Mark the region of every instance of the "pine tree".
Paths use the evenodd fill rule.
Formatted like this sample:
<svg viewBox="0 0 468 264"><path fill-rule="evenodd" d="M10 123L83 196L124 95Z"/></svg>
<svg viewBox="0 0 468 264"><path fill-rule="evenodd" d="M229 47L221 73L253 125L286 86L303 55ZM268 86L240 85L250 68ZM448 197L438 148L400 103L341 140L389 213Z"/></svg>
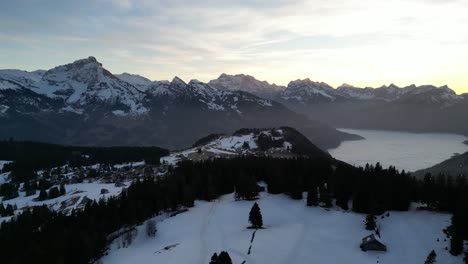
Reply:
<svg viewBox="0 0 468 264"><path fill-rule="evenodd" d="M222 251L219 255L218 259L218 263L221 264L232 264L232 261L229 255L226 251Z"/></svg>
<svg viewBox="0 0 468 264"><path fill-rule="evenodd" d="M209 264L217 264L218 262L218 257L217 253L214 253L211 258L211 260Z"/></svg>
<svg viewBox="0 0 468 264"><path fill-rule="evenodd" d="M5 217L6 215L6 210L3 204L4 203L0 203L0 217Z"/></svg>
<svg viewBox="0 0 468 264"><path fill-rule="evenodd" d="M146 233L148 237L154 237L157 231L156 226L156 224L154 220L148 220L146 223Z"/></svg>
<svg viewBox="0 0 468 264"><path fill-rule="evenodd" d="M48 199L48 196L46 191L44 190L46 189L41 189L38 197L37 198L38 201L43 201Z"/></svg>
<svg viewBox="0 0 468 264"><path fill-rule="evenodd" d="M432 264L436 263L436 259L437 255L433 249L427 257L425 262L423 263L426 264Z"/></svg>
<svg viewBox="0 0 468 264"><path fill-rule="evenodd" d="M318 206L318 201L317 188L315 187L313 187L308 191L307 196L307 206Z"/></svg>
<svg viewBox="0 0 468 264"><path fill-rule="evenodd" d="M66 193L66 191L64 183L61 183L60 186L60 195L65 195Z"/></svg>
<svg viewBox="0 0 468 264"><path fill-rule="evenodd" d="M5 212L6 216L10 216L14 215L14 211L15 211L14 207L10 204L8 204L5 210Z"/></svg>
<svg viewBox="0 0 468 264"><path fill-rule="evenodd" d="M48 195L49 199L51 199L56 198L60 196L60 192L58 188L56 187L54 187L50 189Z"/></svg>
<svg viewBox="0 0 468 264"><path fill-rule="evenodd" d="M463 249L463 239L459 233L459 232L455 230L452 234L450 242L450 253L455 256L457 256L462 253Z"/></svg>
<svg viewBox="0 0 468 264"><path fill-rule="evenodd" d="M226 251L222 251L218 256L217 253L215 253L213 254L209 263L210 264L232 264L232 261L229 255Z"/></svg>
<svg viewBox="0 0 468 264"><path fill-rule="evenodd" d="M332 206L332 199L330 194L326 187L322 187L321 189L320 187L320 194L319 201L321 206L327 208L333 207Z"/></svg>
<svg viewBox="0 0 468 264"><path fill-rule="evenodd" d="M376 226L375 217L373 214L368 214L366 217L365 221L364 221L366 229L367 230L375 230Z"/></svg>
<svg viewBox="0 0 468 264"><path fill-rule="evenodd" d="M249 221L252 225L253 228L260 228L263 226L263 222L261 212L259 207L257 203L255 202L251 209L250 213L249 214Z"/></svg>

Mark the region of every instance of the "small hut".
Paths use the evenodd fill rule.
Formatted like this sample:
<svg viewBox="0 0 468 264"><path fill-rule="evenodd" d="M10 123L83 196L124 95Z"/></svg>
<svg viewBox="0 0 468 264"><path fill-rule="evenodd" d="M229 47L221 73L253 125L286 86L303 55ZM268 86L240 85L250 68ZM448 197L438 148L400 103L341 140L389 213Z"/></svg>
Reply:
<svg viewBox="0 0 468 264"><path fill-rule="evenodd" d="M375 251L385 251L387 250L386 246L376 235L372 234L363 238L360 246L361 250L366 251L370 250Z"/></svg>

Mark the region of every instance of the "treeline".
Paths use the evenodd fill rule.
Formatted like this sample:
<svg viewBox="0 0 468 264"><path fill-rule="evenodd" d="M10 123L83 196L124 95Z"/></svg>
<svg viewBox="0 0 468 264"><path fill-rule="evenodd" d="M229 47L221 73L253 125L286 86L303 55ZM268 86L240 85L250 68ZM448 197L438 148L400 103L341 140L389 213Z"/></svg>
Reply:
<svg viewBox="0 0 468 264"><path fill-rule="evenodd" d="M15 141L10 140L6 141L0 141L0 160L15 161L4 166L3 171L14 171L20 174L31 174L40 169L48 169L65 165L66 164L73 167L85 166L99 163L104 164L115 164L129 162L135 162L144 160L148 163L158 165L161 157L169 154L168 150L157 147L94 147L72 146L65 146L53 144L27 141Z"/></svg>
<svg viewBox="0 0 468 264"><path fill-rule="evenodd" d="M133 183L121 196L86 204L84 210L66 215L50 211L47 207L34 208L26 211L0 226L0 259L2 263L88 263L99 258L105 251L111 237L117 232L127 230L153 216L167 210L176 210L182 206L191 207L196 199L209 200L234 192L238 199L254 199L262 189L258 184L259 180L265 182L270 193L284 193L295 199L301 199L305 191L319 199L317 203L308 197L308 203L329 206L335 204L347 210L350 205L355 212L370 213L382 212L386 210L407 210L411 201L424 202L431 210L441 210L467 212L466 193L466 184L463 179L458 179L456 185L448 184L448 180L443 180L429 176L423 181L412 178L404 172L400 172L393 168L383 169L380 165L355 168L349 165L328 159L312 159L306 158L284 159L261 157L239 157L231 159L219 159L196 163L188 161L180 163L178 167L171 169L166 177L154 177L150 175ZM454 218L456 225L451 232L458 234L462 242L466 239L466 230L468 223L461 214Z"/></svg>

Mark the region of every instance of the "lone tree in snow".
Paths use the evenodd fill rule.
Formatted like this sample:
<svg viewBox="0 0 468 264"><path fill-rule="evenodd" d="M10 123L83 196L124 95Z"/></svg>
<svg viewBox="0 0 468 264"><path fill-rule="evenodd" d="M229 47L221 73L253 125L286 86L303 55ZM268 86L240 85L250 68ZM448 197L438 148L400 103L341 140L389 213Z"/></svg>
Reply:
<svg viewBox="0 0 468 264"><path fill-rule="evenodd" d="M375 216L372 214L368 214L366 217L365 221L364 221L366 229L367 230L375 230L376 226Z"/></svg>
<svg viewBox="0 0 468 264"><path fill-rule="evenodd" d="M318 206L318 198L317 187L313 187L308 191L307 196L307 206Z"/></svg>
<svg viewBox="0 0 468 264"><path fill-rule="evenodd" d="M148 237L154 237L157 231L156 226L156 224L154 220L148 220L146 223L146 233Z"/></svg>
<svg viewBox="0 0 468 264"><path fill-rule="evenodd" d="M423 263L426 264L432 264L436 263L436 258L437 256L434 250L432 250L427 257L425 262Z"/></svg>
<svg viewBox="0 0 468 264"><path fill-rule="evenodd" d="M255 202L251 209L250 213L249 214L249 221L252 225L253 228L258 229L256 228L260 228L263 226L263 222L261 212L259 207L257 203Z"/></svg>
<svg viewBox="0 0 468 264"><path fill-rule="evenodd" d="M232 264L232 261L229 255L226 251L222 251L218 256L215 252L211 258L211 262L210 260L209 264Z"/></svg>

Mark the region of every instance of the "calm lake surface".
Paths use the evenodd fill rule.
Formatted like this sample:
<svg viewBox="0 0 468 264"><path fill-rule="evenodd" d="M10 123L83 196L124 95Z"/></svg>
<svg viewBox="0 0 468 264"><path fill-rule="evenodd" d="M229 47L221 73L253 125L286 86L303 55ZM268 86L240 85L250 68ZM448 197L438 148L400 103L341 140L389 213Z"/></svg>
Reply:
<svg viewBox="0 0 468 264"><path fill-rule="evenodd" d="M462 135L450 134L428 133L416 133L389 131L369 130L344 129L338 129L341 131L359 135L365 138L364 140L352 141L343 142L338 148L328 150L331 155L336 158L357 166L365 166L366 163L374 164L379 161L385 168L391 165L396 166L399 170L414 171L430 167L449 158L455 153L463 153L468 151L468 145L462 143L468 139L468 138Z"/></svg>

